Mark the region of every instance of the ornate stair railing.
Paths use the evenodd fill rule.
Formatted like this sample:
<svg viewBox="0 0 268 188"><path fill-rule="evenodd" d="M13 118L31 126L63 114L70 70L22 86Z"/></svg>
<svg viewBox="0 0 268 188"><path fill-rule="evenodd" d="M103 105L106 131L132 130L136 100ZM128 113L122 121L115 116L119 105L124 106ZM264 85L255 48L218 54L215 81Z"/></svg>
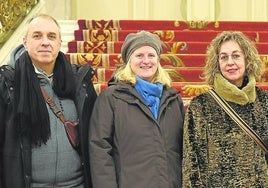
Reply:
<svg viewBox="0 0 268 188"><path fill-rule="evenodd" d="M38 5L39 0L9 0L11 1L4 0L0 0L0 49L3 45L8 39L19 25L22 21L33 8L37 3Z"/></svg>

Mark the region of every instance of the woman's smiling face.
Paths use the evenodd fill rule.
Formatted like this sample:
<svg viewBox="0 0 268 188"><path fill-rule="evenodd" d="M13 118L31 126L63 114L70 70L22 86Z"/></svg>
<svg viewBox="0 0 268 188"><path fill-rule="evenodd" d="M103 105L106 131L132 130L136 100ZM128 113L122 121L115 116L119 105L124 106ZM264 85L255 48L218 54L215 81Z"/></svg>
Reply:
<svg viewBox="0 0 268 188"><path fill-rule="evenodd" d="M234 40L230 40L223 43L220 48L219 54L219 60L220 70L223 76L231 83L239 87L242 85L245 73L246 67L245 62L245 58L243 52L237 42L233 41Z"/></svg>
<svg viewBox="0 0 268 188"><path fill-rule="evenodd" d="M136 75L145 80L149 82L151 82L151 81L156 73L158 65L159 58L154 48L150 46L144 46L135 50L131 56L130 57L130 66L132 70L135 74Z"/></svg>

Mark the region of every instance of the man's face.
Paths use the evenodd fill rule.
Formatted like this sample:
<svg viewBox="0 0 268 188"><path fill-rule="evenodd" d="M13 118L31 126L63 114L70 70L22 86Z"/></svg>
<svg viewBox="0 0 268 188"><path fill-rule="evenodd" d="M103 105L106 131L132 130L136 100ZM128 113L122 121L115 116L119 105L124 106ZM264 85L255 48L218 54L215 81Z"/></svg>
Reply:
<svg viewBox="0 0 268 188"><path fill-rule="evenodd" d="M54 67L55 61L57 57L60 50L61 44L60 30L56 23L52 20L47 18L39 17L37 17L31 21L28 28L28 32L26 36L23 41L24 45L30 56L34 65L43 69L46 70L46 67Z"/></svg>

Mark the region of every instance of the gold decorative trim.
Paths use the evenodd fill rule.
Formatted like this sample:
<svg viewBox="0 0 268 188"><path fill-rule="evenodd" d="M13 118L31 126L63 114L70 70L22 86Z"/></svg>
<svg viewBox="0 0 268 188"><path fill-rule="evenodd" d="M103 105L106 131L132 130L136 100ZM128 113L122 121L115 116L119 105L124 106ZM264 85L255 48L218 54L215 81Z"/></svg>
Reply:
<svg viewBox="0 0 268 188"><path fill-rule="evenodd" d="M11 0L13 1L0 0L0 47L4 44L7 39L11 36L14 31L18 26L21 22L39 1L40 0Z"/></svg>
<svg viewBox="0 0 268 188"><path fill-rule="evenodd" d="M208 85L203 84L201 85L194 85L188 84L184 86L183 85L182 91L189 96L195 96L208 91L208 90L212 88Z"/></svg>
<svg viewBox="0 0 268 188"><path fill-rule="evenodd" d="M188 26L189 29L203 29L211 22L207 21L200 20L198 21L187 21L185 22Z"/></svg>
<svg viewBox="0 0 268 188"><path fill-rule="evenodd" d="M217 20L214 24L214 28L218 29L220 26L219 20L218 22Z"/></svg>
<svg viewBox="0 0 268 188"><path fill-rule="evenodd" d="M179 21L177 19L174 23L175 28L176 27L179 27L180 25Z"/></svg>

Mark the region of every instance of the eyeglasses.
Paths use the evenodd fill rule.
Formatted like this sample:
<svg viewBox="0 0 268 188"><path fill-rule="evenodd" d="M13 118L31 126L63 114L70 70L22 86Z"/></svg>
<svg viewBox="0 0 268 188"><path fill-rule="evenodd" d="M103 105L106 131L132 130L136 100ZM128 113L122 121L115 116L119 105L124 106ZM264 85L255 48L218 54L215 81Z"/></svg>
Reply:
<svg viewBox="0 0 268 188"><path fill-rule="evenodd" d="M218 58L219 56L219 61L220 63L224 63L228 62L230 56L232 59L232 60L237 62L238 61L242 60L243 56L243 53L239 51L235 51L237 52L232 52L234 53L230 54L223 53L219 54Z"/></svg>

